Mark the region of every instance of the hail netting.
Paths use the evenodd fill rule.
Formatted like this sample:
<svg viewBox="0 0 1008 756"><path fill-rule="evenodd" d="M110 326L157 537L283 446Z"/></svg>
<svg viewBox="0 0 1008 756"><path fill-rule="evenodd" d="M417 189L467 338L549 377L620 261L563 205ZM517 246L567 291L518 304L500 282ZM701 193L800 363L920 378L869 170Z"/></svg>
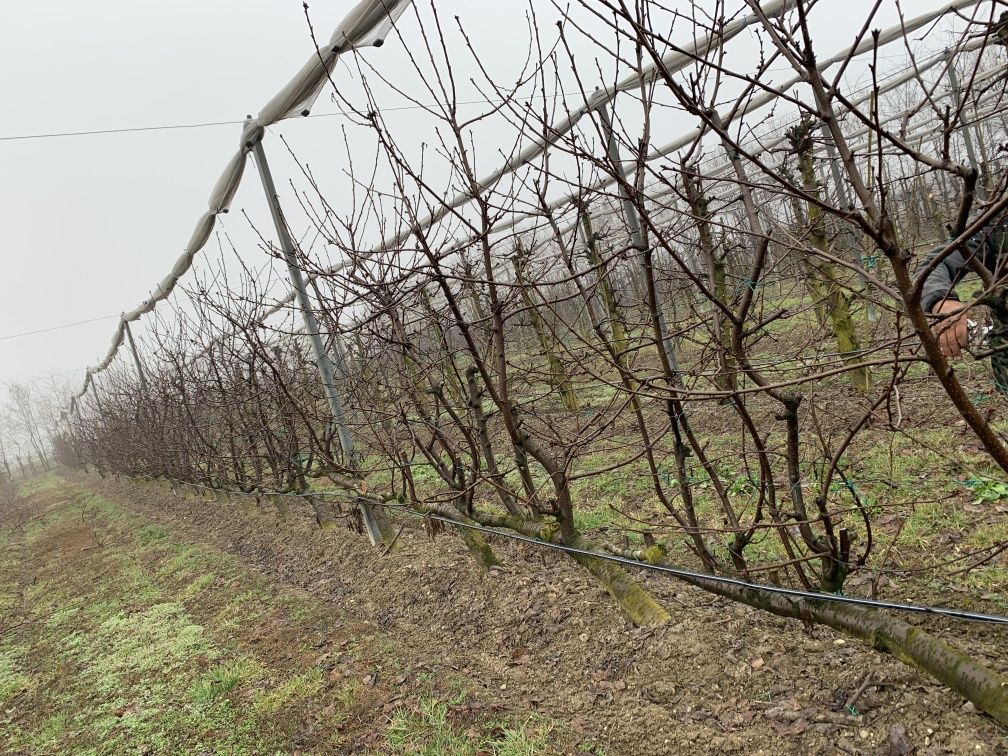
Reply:
<svg viewBox="0 0 1008 756"><path fill-rule="evenodd" d="M251 144L261 138L264 128L286 118L307 114L331 73L341 52L381 43L411 0L361 0L331 35L328 46L311 56L296 76L264 106L258 115L244 126L239 147L212 189L207 212L198 220L185 250L148 298L136 308L123 314L107 354L99 364L88 368L82 389L71 399L70 412L89 387L92 374L106 370L124 341L124 321L136 321L168 296L212 234L217 214L226 212L240 184ZM609 88L599 89L589 96L585 105L549 127L517 156L478 182L482 192L504 177L530 162L573 129L585 114L613 100L618 92L633 90L658 74L659 67L651 64L640 74L631 74ZM701 36L683 49L675 48L661 59L661 70L673 73L683 70L715 45L722 45L764 17L773 18L793 8L794 0L772 0L761 5L759 13L750 14L726 24L720 33ZM887 29L878 36L879 47L922 28L947 13L975 5L981 0L954 0L948 4ZM474 198L469 193L460 194L419 222L428 228ZM817 64L822 71L847 58L874 48L875 41L864 38L860 43ZM690 132L648 154L647 161L673 154L693 141L699 132ZM743 108L731 114L737 119L773 101L773 92L767 91L750 99ZM405 230L374 247L373 252L397 248L410 234ZM519 214L495 227L495 231L505 232L537 214ZM292 291L264 313L264 318L281 311L295 299ZM576 201L581 191L551 201L549 209L553 210ZM610 176L588 190L601 191L615 182ZM332 274L342 269L345 263L337 263L326 270ZM799 82L802 77L793 77L784 88ZM908 71L903 75L908 81L916 72ZM472 241L460 240L459 249Z"/></svg>
<svg viewBox="0 0 1008 756"><path fill-rule="evenodd" d="M509 174L528 164L571 131L584 116L611 102L619 92L632 91L657 74L658 67L652 64L646 67L644 73L629 75L610 88L598 89L587 98L587 102L557 123L548 126L523 151L500 168L478 181L479 191L485 192ZM817 62L817 70L824 72L852 57L889 45L925 27L944 15L977 5L983 0L954 0L946 4L880 31L876 38L870 37ZM671 74L684 70L714 45L725 43L758 21L758 15L751 14L725 25L721 34L695 39L690 46L672 51L661 60L661 69ZM896 89L923 73L947 61L947 53L939 53L880 83L877 94L872 89L852 98L852 105L862 105L876 94L880 95ZM779 91L787 91L805 78L798 74L780 85L749 98L743 106L720 115L726 126L776 101ZM548 229L548 223L542 219L542 210L514 214L495 223L493 233L498 236L511 232L527 234ZM606 176L586 187L582 187L551 200L545 208L546 212L572 207L584 196L602 193L616 183L614 176ZM706 127L699 127L647 153L646 162L651 163L682 150L707 132ZM475 197L463 192L417 222L420 228L429 228ZM749 153L755 158L773 151L785 141L784 133L775 133L765 141L756 141ZM405 230L383 240L371 249L370 255L401 247L413 231ZM773 18L795 7L793 0L775 0L761 6L763 16ZM295 295L291 291L263 313L263 320L280 312L294 301ZM475 244L475 236L458 239L444 254L449 255ZM976 51L984 45L984 39L977 38L959 47L961 53ZM345 260L324 268L325 274L337 274L349 264ZM724 162L712 175L729 171L731 166ZM984 73L985 78L999 75L999 69ZM576 222L564 227L563 232L570 232L576 226ZM905 113L888 118L886 122L899 120ZM630 171L636 164L627 162L623 168ZM549 242L544 240L535 243L533 249ZM656 196L665 196L673 190L665 190Z"/></svg>
<svg viewBox="0 0 1008 756"><path fill-rule="evenodd" d="M226 212L238 188L252 144L261 138L266 127L287 118L306 115L326 82L341 54L350 50L382 43L395 22L412 0L362 0L331 35L328 46L310 58L295 77L263 107L258 116L247 123L243 130L239 147L215 185L210 198L208 211L201 216L185 249L169 273L142 304L122 316L122 321L136 321L169 295L180 278L191 268L195 255L203 248L214 228L216 215ZM543 134L514 158L479 182L481 191L491 187L502 178L542 154L549 146L572 130L583 115L612 100L618 92L635 89L658 74L658 68L652 64L643 75L635 74L628 76L610 88L596 91L585 105L560 122L547 128ZM717 44L723 44L759 20L758 14L751 14L726 25L718 34L710 34L696 39L687 48L669 53L662 61L663 69L672 72L680 71ZM80 398L87 391L92 374L103 371L113 360L124 339L124 327L120 321L107 355L98 365L88 368L85 383L74 399ZM422 226L429 227L441 220L453 210L472 200L472 194L459 194L442 209L420 221ZM772 0L762 5L762 14L773 17L791 9L795 0ZM410 233L405 231L379 245L376 250L396 248ZM278 312L295 298L292 291L265 316Z"/></svg>
<svg viewBox="0 0 1008 756"><path fill-rule="evenodd" d="M609 89L599 89L590 95L586 104L558 123L548 126L543 134L520 154L478 182L481 191L492 187L502 178L541 155L548 147L573 129L584 115L612 101L618 92L631 91L656 74L657 66L647 67L645 75L630 75ZM934 21L945 14L978 4L982 0L955 0L950 3L882 31L877 39L880 47L894 42ZM713 37L697 40L687 49L673 51L662 60L662 69L675 74L690 65L713 44ZM601 192L613 185L617 180L610 175L587 187L576 190L552 200L546 209L554 210L573 205L585 194ZM495 225L494 233L504 234L526 221L535 220L534 224L518 231L532 231L542 227L541 212L517 213ZM698 128L649 153L646 160L651 162L675 153L695 141L704 131ZM778 95L773 91L767 91L752 98L741 108L723 116L726 123L738 120L775 100ZM937 55L920 65L886 82L880 92L886 92L903 84L944 60L944 55ZM454 210L473 199L470 194L459 194L438 211L420 219L418 225L427 228L438 222ZM841 51L819 63L818 70L824 71L851 56L873 50L874 41L864 40L855 46ZM756 15L750 15L726 25L717 42L724 43L757 21ZM777 0L762 5L762 13L768 17L774 17L794 7L794 0ZM372 249L372 255L400 246L411 232L405 231L382 241ZM264 317L277 313L295 297L291 292L265 313ZM784 91L802 81L802 77L796 75L779 88ZM757 154L770 150L779 145L783 136L757 150ZM474 238L459 239L453 249L460 249L473 244ZM326 268L326 273L338 273L346 266L344 261ZM963 51L977 50L984 40L976 40L962 47ZM872 94L868 93L858 98L856 104L864 103Z"/></svg>

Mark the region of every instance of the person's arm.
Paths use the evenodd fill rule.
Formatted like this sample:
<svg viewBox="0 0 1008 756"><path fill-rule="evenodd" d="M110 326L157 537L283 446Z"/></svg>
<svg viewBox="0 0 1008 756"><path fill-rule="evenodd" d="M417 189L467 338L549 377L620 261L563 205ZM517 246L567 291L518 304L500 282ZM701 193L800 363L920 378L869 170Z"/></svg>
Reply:
<svg viewBox="0 0 1008 756"><path fill-rule="evenodd" d="M961 250L956 250L941 261L928 276L925 280L922 287L921 306L925 313L931 313L934 306L943 300L959 301L953 287L964 272L966 262ZM926 268L943 250L944 245L931 250L922 261L922 267Z"/></svg>
<svg viewBox="0 0 1008 756"><path fill-rule="evenodd" d="M981 231L964 244L960 249L945 257L926 278L922 287L921 306L925 312L944 317L933 325L943 353L950 357L957 357L968 343L969 337L966 310L953 288L967 271L967 259L979 253L983 264L989 268L996 263L996 254L987 240L987 231ZM938 247L929 252L922 264L926 267L945 247Z"/></svg>

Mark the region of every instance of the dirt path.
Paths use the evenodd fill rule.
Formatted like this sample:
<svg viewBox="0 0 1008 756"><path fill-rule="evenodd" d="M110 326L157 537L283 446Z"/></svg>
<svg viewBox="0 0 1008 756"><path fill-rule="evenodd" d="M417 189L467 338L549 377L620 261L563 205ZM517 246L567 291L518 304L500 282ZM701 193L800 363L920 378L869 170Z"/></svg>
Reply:
<svg viewBox="0 0 1008 756"><path fill-rule="evenodd" d="M52 479L34 491L23 517L6 518L0 534L0 752L7 754L124 754L426 753L433 754L497 753L506 756L544 752L557 735L566 748L566 738L547 719L510 716L469 695L461 680L436 668L411 664L382 636L315 596L258 572L234 556L187 540L110 499L89 495Z"/></svg>
<svg viewBox="0 0 1008 756"><path fill-rule="evenodd" d="M821 628L812 629L721 601L663 578L647 580L648 586L674 613L673 623L654 632L630 628L600 589L567 560L509 544L496 547L505 567L488 575L477 571L456 538L445 534L432 543L421 533L404 532L402 550L384 558L357 535L343 530L320 531L306 511L294 509L282 517L274 507L245 507L171 495L154 486L99 481L81 476L50 492L53 499L94 491L124 513L120 519L94 511L93 534L104 546L81 553L75 574L101 569L102 552L114 548L133 555L143 523L154 523L178 549L193 543L251 585L269 611L260 620L218 623L236 595L195 566L178 585L167 583L158 590L178 592L200 580L206 584L179 603L223 646L253 657L272 675L316 681L274 721L272 747L310 752L667 754L672 753L996 753L1008 748L1002 732L949 692L905 666ZM1004 671L1004 638L976 626L954 628L964 648ZM428 746L441 725L459 737L457 745ZM243 695L257 686L241 682L223 699L236 701L235 724ZM87 534L87 516L75 533L66 530L70 553ZM323 711L342 722L336 738L326 739ZM39 557L39 541L12 558L21 565ZM148 573L163 574L165 554L133 559L153 559ZM62 566L50 562L41 574L56 580ZM285 720L298 721L300 729L277 727ZM404 718L414 724L401 739Z"/></svg>

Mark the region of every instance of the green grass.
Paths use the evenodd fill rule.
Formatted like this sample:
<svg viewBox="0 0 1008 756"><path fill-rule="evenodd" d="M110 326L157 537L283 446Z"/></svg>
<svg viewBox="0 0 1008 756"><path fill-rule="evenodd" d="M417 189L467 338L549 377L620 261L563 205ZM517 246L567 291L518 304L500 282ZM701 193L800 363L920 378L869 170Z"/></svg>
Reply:
<svg viewBox="0 0 1008 756"><path fill-rule="evenodd" d="M23 667L24 660L22 650L16 647L3 649L0 653L0 706L4 705L7 700L30 687L32 683L32 679L25 671Z"/></svg>
<svg viewBox="0 0 1008 756"><path fill-rule="evenodd" d="M899 541L922 549L926 547L934 535L951 532L961 533L967 528L967 521L964 511L953 502L933 502L917 505L907 519L902 531Z"/></svg>
<svg viewBox="0 0 1008 756"><path fill-rule="evenodd" d="M34 477L24 482L19 486L18 491L20 496L27 497L55 490L60 488L63 482L61 478L54 472L50 472Z"/></svg>
<svg viewBox="0 0 1008 756"><path fill-rule="evenodd" d="M195 617L185 601L193 592L177 589L205 583L213 576L203 572L227 561L170 541L167 531L157 526L131 528L132 522L109 501L90 499L89 510L112 518L103 525L134 533L133 543L106 546L97 553L93 583L59 572L45 577L28 591L38 622L31 635L0 637L0 697L9 712L0 716L0 751L33 753L62 752L93 754L137 752L148 748L158 752L185 752L201 743L221 752L248 754L273 751L283 743L270 734L276 731L256 714L264 708L272 715L290 709L291 691L304 689L300 673L266 669L250 655L230 653L214 630ZM80 517L78 506L59 511L27 538L30 544L59 529L73 526ZM17 588L5 579L0 584L5 600ZM55 488L50 484L31 487L37 493ZM32 720L32 710L42 715Z"/></svg>
<svg viewBox="0 0 1008 756"><path fill-rule="evenodd" d="M830 507L838 511L860 504L873 519L873 550L868 569L887 557L886 568L919 567L946 559L951 547L962 552L1008 543L1008 529L1003 516L992 514L988 521L963 509L969 501L989 507L1008 496L1008 487L982 453L964 443L960 428L942 425L913 427L904 435L878 425L864 428L840 463L848 482L835 475L829 492ZM575 526L620 544L624 537L632 544L642 542L641 531L649 530L668 548L671 561L690 565L695 559L677 525L655 496L646 462L628 457L640 439L612 435L605 440L609 451L585 454L575 459L575 474L624 462L623 466L573 482ZM736 428L705 435L706 450L726 489L741 522L748 522L758 499L756 469L739 466L737 450L742 442ZM728 524L711 480L693 456L686 461L697 518L700 526L718 530ZM744 551L749 564L758 566L783 562L790 559L776 530L761 529ZM802 452L803 490L808 511L814 514L822 469L809 463L823 454L807 436L809 447ZM996 560L992 566L947 577L953 584L988 591L1003 579ZM659 439L655 448L662 465L662 484L676 507L683 505L666 439ZM844 525L855 538L854 555L867 543L862 517L855 509L844 516ZM712 534L707 538L712 553L728 563L728 544L733 536ZM787 515L793 506L784 480L778 479L778 505ZM768 437L769 448L780 449L784 440L779 430ZM783 464L775 462L778 474L783 478Z"/></svg>
<svg viewBox="0 0 1008 756"><path fill-rule="evenodd" d="M547 753L551 727L531 717L518 727L496 720L464 728L450 717L453 707L461 707L466 698L462 692L446 700L432 697L422 698L414 709L394 711L387 733L389 753L413 756L474 756L478 754L492 754L496 756L531 756Z"/></svg>
<svg viewBox="0 0 1008 756"><path fill-rule="evenodd" d="M339 647L343 670L332 677L318 664L320 640L338 637L341 610L301 592L288 590L249 570L232 556L176 540L169 529L143 521L106 498L75 495L56 477L30 489L57 505L25 531L0 531L0 610L8 611L23 604L30 607L28 626L0 634L0 752L42 754L196 753L247 754L302 752L342 753L356 743L407 737L412 730L420 742L442 743L436 729L464 753L543 754L547 727L538 720L499 719L475 740L444 718L439 727L435 707L418 720L399 713L400 730L385 732L386 720L373 714L393 692L362 684L363 670L401 668L396 645L383 635L348 636ZM423 689L434 692L445 683L432 679ZM404 708L413 705L397 691Z"/></svg>
<svg viewBox="0 0 1008 756"><path fill-rule="evenodd" d="M272 688L257 699L254 705L256 711L274 713L280 711L285 705L302 701L318 693L323 683L320 670L312 670L308 672L292 676L280 684Z"/></svg>
<svg viewBox="0 0 1008 756"><path fill-rule="evenodd" d="M244 682L254 681L261 678L263 674L261 667L255 662L246 658L239 659L219 665L205 674L201 679L194 683L190 690L190 695L194 704L198 706L205 706L210 704L225 695Z"/></svg>

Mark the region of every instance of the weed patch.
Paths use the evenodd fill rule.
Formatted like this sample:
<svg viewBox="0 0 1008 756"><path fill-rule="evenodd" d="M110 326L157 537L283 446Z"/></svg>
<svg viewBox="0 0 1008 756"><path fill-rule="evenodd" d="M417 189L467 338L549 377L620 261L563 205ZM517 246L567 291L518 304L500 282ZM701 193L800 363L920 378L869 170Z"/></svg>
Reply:
<svg viewBox="0 0 1008 756"><path fill-rule="evenodd" d="M388 747L391 753L415 756L473 756L477 754L492 754L496 756L531 756L547 752L548 740L552 727L532 717L516 726L502 720L483 721L478 723L467 721L464 692L447 699L424 696L412 710L398 710L393 715L387 731Z"/></svg>

